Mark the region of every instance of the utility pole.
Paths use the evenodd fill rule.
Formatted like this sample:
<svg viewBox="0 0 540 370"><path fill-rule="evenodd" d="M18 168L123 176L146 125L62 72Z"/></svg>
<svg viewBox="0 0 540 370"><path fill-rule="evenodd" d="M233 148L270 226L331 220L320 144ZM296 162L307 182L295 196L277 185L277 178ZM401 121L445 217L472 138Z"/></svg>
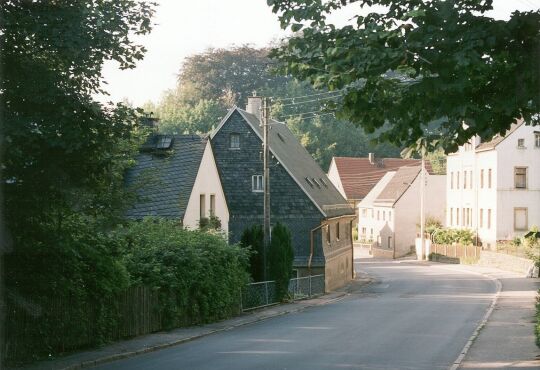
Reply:
<svg viewBox="0 0 540 370"><path fill-rule="evenodd" d="M420 222L421 244L421 260L426 259L425 252L426 252L425 243L425 216L424 212L425 192L425 156L422 151L421 169L420 188Z"/></svg>
<svg viewBox="0 0 540 370"><path fill-rule="evenodd" d="M264 225L263 230L264 234L263 257L263 273L264 281L267 281L267 252L270 246L271 237L270 222L270 192L269 159L269 112L270 108L266 97L264 97L262 103L261 115L263 130L263 175L264 207Z"/></svg>

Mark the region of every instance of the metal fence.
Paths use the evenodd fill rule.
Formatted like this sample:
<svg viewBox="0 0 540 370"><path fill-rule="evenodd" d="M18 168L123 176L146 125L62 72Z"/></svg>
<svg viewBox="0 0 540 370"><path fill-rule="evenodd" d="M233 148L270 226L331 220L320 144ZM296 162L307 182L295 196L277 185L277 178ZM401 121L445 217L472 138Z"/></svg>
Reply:
<svg viewBox="0 0 540 370"><path fill-rule="evenodd" d="M277 299L275 290L276 286L275 281L265 281L248 284L242 291L242 310L247 311L258 308L260 308L279 303ZM298 278L294 278L289 281L288 291L290 299L297 300L308 298L324 294L325 290L325 281L324 274Z"/></svg>

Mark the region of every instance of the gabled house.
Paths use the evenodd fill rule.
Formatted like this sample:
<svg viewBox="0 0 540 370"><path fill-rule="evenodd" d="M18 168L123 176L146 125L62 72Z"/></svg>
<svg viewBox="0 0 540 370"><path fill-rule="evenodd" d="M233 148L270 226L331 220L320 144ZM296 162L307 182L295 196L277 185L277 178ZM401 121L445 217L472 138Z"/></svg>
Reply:
<svg viewBox="0 0 540 370"><path fill-rule="evenodd" d="M368 158L354 157L333 157L328 170L328 177L353 208L358 209L358 205L382 178L387 173L391 171L395 171L401 167L420 165L421 160L417 159L387 158L376 158L374 153L369 153ZM425 167L429 173L432 173L431 163L427 162Z"/></svg>
<svg viewBox="0 0 540 370"><path fill-rule="evenodd" d="M211 216L216 216L221 222L223 231L228 232L229 213L208 137L195 135L164 135L152 134L141 148L141 152L136 158L136 165L127 171L126 178L127 184L135 188L139 199L127 213L127 217L133 219L140 219L150 216L160 217L179 221L185 227L191 229L198 229L201 219L207 219Z"/></svg>
<svg viewBox="0 0 540 370"><path fill-rule="evenodd" d="M474 137L466 144L460 147L457 152L449 155L447 161L447 180L446 189L447 195L446 224L451 228L470 228L478 237L484 248L495 248L498 241L511 240L522 235L533 225L540 226L540 127L527 125L522 120L512 124L506 135L497 135L491 140L483 142L479 137Z"/></svg>
<svg viewBox="0 0 540 370"><path fill-rule="evenodd" d="M420 223L420 194L421 166L414 166L410 167L401 167L395 171L388 172L383 177L359 204L359 220L358 224L359 238L372 244L372 251L375 256L395 258L402 256L410 252L415 243L417 227ZM445 201L444 192L446 179L444 175L431 175L425 169L425 188L424 192L425 200L424 209L426 218L431 217L443 222Z"/></svg>
<svg viewBox="0 0 540 370"><path fill-rule="evenodd" d="M270 120L269 145L271 155L270 168L270 189L271 223L280 222L288 226L292 234L294 250L294 267L298 276L325 273L326 289L331 290L342 285L351 279L353 274L352 241L352 222L354 218L354 211L330 181L320 167L294 136L284 123ZM254 224L263 224L263 190L262 128L260 121L261 97L249 97L247 110L243 110L237 107L232 108L211 135L211 143L229 211L229 240L234 243L239 241L244 230Z"/></svg>

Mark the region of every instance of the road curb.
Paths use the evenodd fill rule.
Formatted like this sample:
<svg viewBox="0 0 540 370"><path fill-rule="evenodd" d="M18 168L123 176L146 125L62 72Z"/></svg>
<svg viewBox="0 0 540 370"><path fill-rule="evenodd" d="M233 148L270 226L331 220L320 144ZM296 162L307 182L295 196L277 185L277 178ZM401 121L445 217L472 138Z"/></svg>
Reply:
<svg viewBox="0 0 540 370"><path fill-rule="evenodd" d="M502 290L502 284L498 278L489 275L481 272L475 271L467 271L474 274L481 275L495 282L497 289L495 294L489 307L483 317L481 321L474 331L461 351L459 355L453 363L447 370L457 370L460 366L468 352L479 335L481 330L487 323L494 309L497 304L500 294Z"/></svg>
<svg viewBox="0 0 540 370"><path fill-rule="evenodd" d="M337 293L333 293L335 296L323 302L315 302L312 304L303 304L299 307L292 308L292 309L267 315L268 316L255 317L251 320L247 320L244 322L240 322L230 326L219 328L203 333L180 339L174 341L143 348L135 351L119 353L102 357L94 360L85 361L57 369L60 370L73 370L91 367L111 362L118 360L130 358L135 356L168 348L188 342L213 334L229 330L243 326L263 321L268 319L302 311L308 308L332 303L344 298L348 295L347 292L339 292Z"/></svg>

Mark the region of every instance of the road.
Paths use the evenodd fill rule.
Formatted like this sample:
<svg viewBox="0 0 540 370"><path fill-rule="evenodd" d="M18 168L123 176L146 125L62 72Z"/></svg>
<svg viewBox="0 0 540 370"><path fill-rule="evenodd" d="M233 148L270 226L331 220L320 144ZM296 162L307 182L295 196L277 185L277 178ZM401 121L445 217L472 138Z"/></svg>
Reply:
<svg viewBox="0 0 540 370"><path fill-rule="evenodd" d="M410 261L381 261L362 259L356 262L357 271L367 272L377 280L370 285L353 292L341 300L322 306L313 307L301 312L275 318L201 338L178 346L103 365L96 368L105 370L136 369L236 369L430 369L447 369L454 361L480 321L492 300L496 287L492 281L479 275L453 270L451 265L428 265Z"/></svg>

